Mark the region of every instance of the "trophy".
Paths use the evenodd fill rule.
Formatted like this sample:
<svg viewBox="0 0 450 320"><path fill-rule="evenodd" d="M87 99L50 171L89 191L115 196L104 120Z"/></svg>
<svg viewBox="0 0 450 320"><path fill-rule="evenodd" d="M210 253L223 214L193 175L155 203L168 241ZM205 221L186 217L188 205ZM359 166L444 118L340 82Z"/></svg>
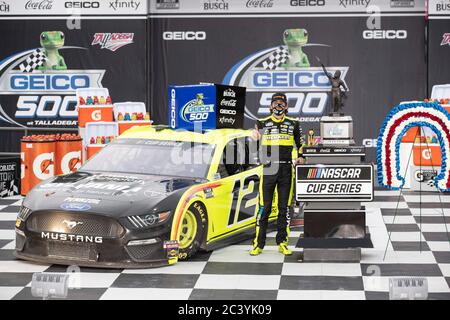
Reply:
<svg viewBox="0 0 450 320"><path fill-rule="evenodd" d="M343 112L341 112L343 107L343 98L346 97L346 93L348 89L344 82L341 79L341 71L339 70L335 71L334 75L328 72L326 68L317 56L316 58L320 63L325 74L328 78L331 84L331 94L333 111L327 116L323 116L320 121L320 127L322 142L322 144L327 146L340 145L354 145L353 134L353 121L351 116L345 116Z"/></svg>

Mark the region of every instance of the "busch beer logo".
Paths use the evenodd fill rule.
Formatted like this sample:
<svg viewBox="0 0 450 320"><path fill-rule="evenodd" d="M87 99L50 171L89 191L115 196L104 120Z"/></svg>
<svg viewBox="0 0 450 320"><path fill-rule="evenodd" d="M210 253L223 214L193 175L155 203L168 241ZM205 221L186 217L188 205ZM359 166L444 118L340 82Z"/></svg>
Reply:
<svg viewBox="0 0 450 320"><path fill-rule="evenodd" d="M8 12L10 11L10 7L9 4L4 1L1 1L0 4L0 12Z"/></svg>
<svg viewBox="0 0 450 320"><path fill-rule="evenodd" d="M95 33L94 38L91 45L100 45L101 49L107 49L114 52L120 48L126 45L133 43L134 33Z"/></svg>
<svg viewBox="0 0 450 320"><path fill-rule="evenodd" d="M289 107L289 114L294 117L299 117L302 122L319 122L321 116L325 113L328 99L328 94L331 89L331 85L321 66L303 50L303 46L329 46L322 44L308 44L308 38L307 31L303 29L287 29L281 36L285 45L262 49L246 57L230 68L222 81L226 85L246 87L249 102L245 107L244 115L248 119L256 119L270 114L271 96L276 92L285 92L288 99ZM327 66L328 72L334 74L336 70L341 70L341 79L345 82L349 66ZM310 66L315 62L316 66Z"/></svg>
<svg viewBox="0 0 450 320"><path fill-rule="evenodd" d="M440 45L442 46L449 45L450 45L450 33L445 33L443 36L443 38Z"/></svg>
<svg viewBox="0 0 450 320"><path fill-rule="evenodd" d="M223 95L224 97L228 97L235 98L236 96L236 95L235 91L231 89L228 89L224 91Z"/></svg>

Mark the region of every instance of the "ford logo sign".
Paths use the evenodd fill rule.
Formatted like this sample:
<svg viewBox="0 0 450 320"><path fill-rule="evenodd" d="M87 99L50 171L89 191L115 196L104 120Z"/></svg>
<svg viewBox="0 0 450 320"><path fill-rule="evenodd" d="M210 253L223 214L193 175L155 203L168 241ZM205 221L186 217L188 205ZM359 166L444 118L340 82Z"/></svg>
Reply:
<svg viewBox="0 0 450 320"><path fill-rule="evenodd" d="M89 204L79 203L62 203L60 206L62 209L70 211L87 211L91 209L91 207Z"/></svg>

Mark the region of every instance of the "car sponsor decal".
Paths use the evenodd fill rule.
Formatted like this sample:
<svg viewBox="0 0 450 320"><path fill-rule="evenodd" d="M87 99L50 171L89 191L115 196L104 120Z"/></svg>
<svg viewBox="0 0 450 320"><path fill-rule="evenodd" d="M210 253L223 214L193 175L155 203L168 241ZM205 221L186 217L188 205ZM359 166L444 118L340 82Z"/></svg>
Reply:
<svg viewBox="0 0 450 320"><path fill-rule="evenodd" d="M60 208L69 211L87 211L91 209L91 207L90 205L85 203L81 203L65 202L60 205Z"/></svg>

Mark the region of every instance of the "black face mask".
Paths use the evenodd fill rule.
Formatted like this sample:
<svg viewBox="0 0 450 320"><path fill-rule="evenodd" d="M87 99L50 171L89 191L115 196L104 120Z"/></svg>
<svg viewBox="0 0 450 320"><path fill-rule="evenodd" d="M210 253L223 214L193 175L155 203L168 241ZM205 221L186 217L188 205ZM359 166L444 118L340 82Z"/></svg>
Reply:
<svg viewBox="0 0 450 320"><path fill-rule="evenodd" d="M285 105L282 104L278 104L274 107L272 107L272 113L278 116L280 116L286 113L287 111L287 107L286 109Z"/></svg>

